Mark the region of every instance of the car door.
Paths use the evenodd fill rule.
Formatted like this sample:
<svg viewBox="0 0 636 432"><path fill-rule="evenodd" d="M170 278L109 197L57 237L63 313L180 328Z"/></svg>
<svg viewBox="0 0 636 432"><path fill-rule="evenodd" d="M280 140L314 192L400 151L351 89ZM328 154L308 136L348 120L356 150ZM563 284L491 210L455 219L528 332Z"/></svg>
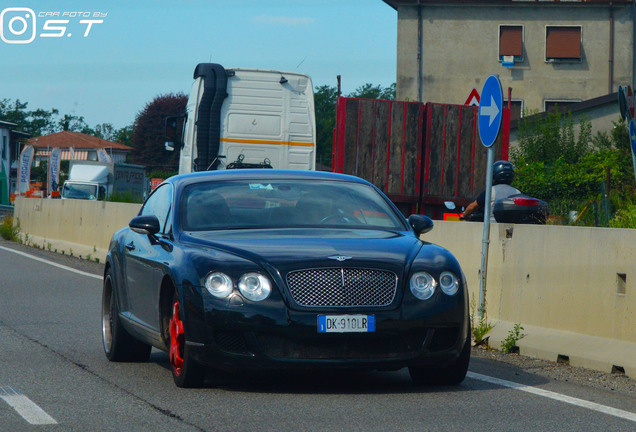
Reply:
<svg viewBox="0 0 636 432"><path fill-rule="evenodd" d="M166 255L170 253L164 249L155 236L139 234L129 230L126 237L123 258L123 266L127 288L130 317L141 324L153 330L159 331L159 315L158 311L159 293L163 273L162 266L164 262L171 261ZM143 206L140 215L153 215L158 218L161 229L157 236L165 236L169 232L171 224L172 185L166 184L156 189Z"/></svg>

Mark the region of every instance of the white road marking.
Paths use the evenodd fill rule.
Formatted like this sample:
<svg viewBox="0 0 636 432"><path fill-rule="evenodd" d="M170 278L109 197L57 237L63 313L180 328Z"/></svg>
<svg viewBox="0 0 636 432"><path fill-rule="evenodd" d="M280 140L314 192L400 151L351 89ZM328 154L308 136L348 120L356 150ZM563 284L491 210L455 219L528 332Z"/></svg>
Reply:
<svg viewBox="0 0 636 432"><path fill-rule="evenodd" d="M20 255L49 265L69 271L74 273L93 278L97 279L101 281L103 279L102 276L96 275L78 270L73 268L56 263L46 260L46 259L31 255L27 253L0 246L0 250L2 250Z"/></svg>
<svg viewBox="0 0 636 432"><path fill-rule="evenodd" d="M577 406L609 415L631 421L636 423L636 414L631 412L610 407L550 391L527 385L513 382L488 376L472 372L468 372L467 377L497 385L533 394Z"/></svg>
<svg viewBox="0 0 636 432"><path fill-rule="evenodd" d="M36 404L27 397L10 387L0 387L0 399L2 399L9 405L22 417L29 423L35 425L40 425L57 424L57 421L50 416Z"/></svg>

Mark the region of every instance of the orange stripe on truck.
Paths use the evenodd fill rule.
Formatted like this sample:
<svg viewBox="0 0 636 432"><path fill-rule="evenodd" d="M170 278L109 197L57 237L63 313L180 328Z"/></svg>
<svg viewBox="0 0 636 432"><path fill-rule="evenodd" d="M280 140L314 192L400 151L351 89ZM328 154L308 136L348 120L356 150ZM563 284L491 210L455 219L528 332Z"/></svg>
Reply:
<svg viewBox="0 0 636 432"><path fill-rule="evenodd" d="M245 139L225 138L221 138L220 141L227 142L239 143L260 144L288 145L297 146L302 146L313 147L315 143L311 142L293 142L289 141L267 140L257 140Z"/></svg>

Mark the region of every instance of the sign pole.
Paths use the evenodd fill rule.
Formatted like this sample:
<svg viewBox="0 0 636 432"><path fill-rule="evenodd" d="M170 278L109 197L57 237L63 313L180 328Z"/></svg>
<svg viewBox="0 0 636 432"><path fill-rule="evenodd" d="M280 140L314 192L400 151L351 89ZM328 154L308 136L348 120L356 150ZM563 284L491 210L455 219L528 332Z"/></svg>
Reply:
<svg viewBox="0 0 636 432"><path fill-rule="evenodd" d="M628 127L630 138L631 150L631 154L633 163L635 178L636 180L636 128L634 123L635 121L634 119L630 119L629 122L629 129Z"/></svg>
<svg viewBox="0 0 636 432"><path fill-rule="evenodd" d="M503 92L498 75L490 75L485 82L481 94L478 119L479 135L483 145L487 148L487 159L486 182L484 207L484 223L480 274L479 307L478 314L481 319L486 313L485 299L487 276L488 253L489 247L490 222L492 211L491 200L492 196L492 192L494 156L494 144L500 132L503 115Z"/></svg>
<svg viewBox="0 0 636 432"><path fill-rule="evenodd" d="M492 210L491 202L492 194L492 176L494 161L494 148L492 146L488 148L485 199L484 224L483 230L482 249L480 275L479 308L478 315L480 318L484 316L485 312L485 299L487 275L488 256L489 246L490 221Z"/></svg>
<svg viewBox="0 0 636 432"><path fill-rule="evenodd" d="M635 109L634 96L631 86L625 87L619 86L618 93L618 98L620 113L623 119L627 121L628 130L630 139L632 160L634 169L635 178L636 180L636 128L634 124L635 119L634 112Z"/></svg>

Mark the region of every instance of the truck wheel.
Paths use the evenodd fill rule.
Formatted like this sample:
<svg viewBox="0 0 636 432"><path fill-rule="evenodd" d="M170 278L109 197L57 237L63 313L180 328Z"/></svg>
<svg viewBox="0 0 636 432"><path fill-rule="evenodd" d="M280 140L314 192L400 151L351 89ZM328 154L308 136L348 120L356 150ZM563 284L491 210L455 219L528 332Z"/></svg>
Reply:
<svg viewBox="0 0 636 432"><path fill-rule="evenodd" d="M170 345L169 356L172 369L172 373L175 384L179 387L185 388L198 387L202 384L205 376L205 368L194 360L190 354L190 349L186 343L186 333L183 322L183 316L176 291L173 300L172 316L169 323Z"/></svg>
<svg viewBox="0 0 636 432"><path fill-rule="evenodd" d="M469 327L469 332L459 357L453 362L447 366L443 367L431 366L426 367L412 366L409 367L410 376L414 384L419 385L459 385L464 379L468 369L470 359L471 349L470 326Z"/></svg>
<svg viewBox="0 0 636 432"><path fill-rule="evenodd" d="M114 282L111 268L106 273L104 280L102 302L102 335L103 345L106 356L110 361L121 362L144 362L148 360L152 347L132 337L123 327L119 318L119 309L115 293Z"/></svg>

